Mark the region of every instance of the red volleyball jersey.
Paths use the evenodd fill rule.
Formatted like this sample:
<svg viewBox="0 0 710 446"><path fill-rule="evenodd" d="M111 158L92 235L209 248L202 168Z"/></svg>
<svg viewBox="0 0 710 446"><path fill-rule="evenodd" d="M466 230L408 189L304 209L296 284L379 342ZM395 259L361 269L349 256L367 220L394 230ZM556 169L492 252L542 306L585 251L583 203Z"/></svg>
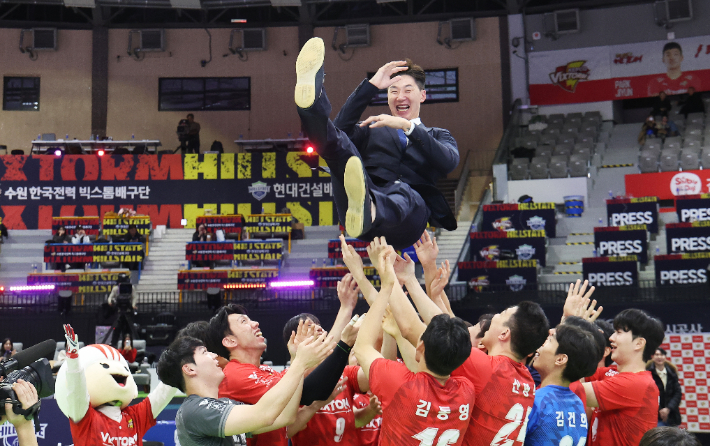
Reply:
<svg viewBox="0 0 710 446"><path fill-rule="evenodd" d="M357 429L361 446L377 446L379 441L379 435L382 423L382 415L377 415L366 425ZM367 394L356 393L354 397L355 408L361 409L369 406L370 400L370 396Z"/></svg>
<svg viewBox="0 0 710 446"><path fill-rule="evenodd" d="M594 409L589 434L590 446L597 446L612 445L619 446L634 446L638 445L644 433L652 428L656 427L659 407L659 392L650 371L644 371L635 373L627 372L620 373L613 368L600 368L594 376L595 380L591 382L599 407Z"/></svg>
<svg viewBox="0 0 710 446"><path fill-rule="evenodd" d="M219 387L219 398L224 397L247 404L256 404L263 395L275 385L276 385L286 372L277 372L267 366L256 367L251 364L241 363L232 359L223 370L225 376ZM257 435L246 440L249 446L288 446L288 439L286 433L286 427Z"/></svg>
<svg viewBox="0 0 710 446"><path fill-rule="evenodd" d="M404 364L382 358L374 361L370 367L369 379L371 391L380 399L383 411L383 419L380 434L380 446L418 446L444 445L459 446L469 425L471 410L476 399L474 388L470 381L462 377L452 377L442 386L437 379L427 373L411 373Z"/></svg>
<svg viewBox="0 0 710 446"><path fill-rule="evenodd" d="M332 401L317 412L309 421L305 428L292 437L293 446L323 446L337 444L347 446L359 446L359 438L355 426L354 409L354 395L360 392L357 377L360 366L346 366L341 378L347 377L344 390Z"/></svg>
<svg viewBox="0 0 710 446"><path fill-rule="evenodd" d="M471 422L464 438L464 446L521 446L525 439L527 420L533 405L535 392L535 384L525 365L504 356L489 356L474 347L470 356L451 376L464 376L474 384L476 393L476 402L472 411Z"/></svg>
<svg viewBox="0 0 710 446"><path fill-rule="evenodd" d="M97 444L143 446L142 438L149 429L157 423L153 415L149 398L146 398L138 404L122 409L122 418L120 422L115 421L90 406L86 414L79 423L75 423L70 419L70 429L75 446L93 446Z"/></svg>

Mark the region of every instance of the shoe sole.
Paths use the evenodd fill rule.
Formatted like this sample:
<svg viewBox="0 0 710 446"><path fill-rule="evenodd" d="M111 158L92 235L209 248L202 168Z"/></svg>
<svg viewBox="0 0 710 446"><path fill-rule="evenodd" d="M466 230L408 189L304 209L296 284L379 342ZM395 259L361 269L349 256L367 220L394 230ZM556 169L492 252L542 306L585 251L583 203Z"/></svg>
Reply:
<svg viewBox="0 0 710 446"><path fill-rule="evenodd" d="M297 106L304 109L312 106L316 98L316 76L318 72L323 65L325 52L323 39L318 38L312 38L305 43L298 56L296 63L297 82L295 89L295 102Z"/></svg>
<svg viewBox="0 0 710 446"><path fill-rule="evenodd" d="M347 233L352 237L358 237L363 233L364 217L364 209L366 193L365 181L362 162L358 157L354 156L347 161L344 173L344 186L348 199L348 209L346 213L345 226Z"/></svg>

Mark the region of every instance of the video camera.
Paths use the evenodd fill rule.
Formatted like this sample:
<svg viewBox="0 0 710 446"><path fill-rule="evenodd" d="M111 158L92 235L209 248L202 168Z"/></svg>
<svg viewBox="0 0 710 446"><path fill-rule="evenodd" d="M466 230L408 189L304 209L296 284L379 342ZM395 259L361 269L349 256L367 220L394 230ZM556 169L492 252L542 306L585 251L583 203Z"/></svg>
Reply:
<svg viewBox="0 0 710 446"><path fill-rule="evenodd" d="M127 311L132 310L132 297L133 291L129 276L123 273L118 276L117 281L118 290L119 292L116 298L116 305L120 311Z"/></svg>
<svg viewBox="0 0 710 446"><path fill-rule="evenodd" d="M186 119L181 119L178 124L176 133L177 133L179 141L187 141L188 137L189 129L189 121Z"/></svg>
<svg viewBox="0 0 710 446"><path fill-rule="evenodd" d="M0 385L0 416L5 415L5 403L10 403L14 406L13 411L17 414L21 414L28 420L33 418L39 410L40 406L39 400L34 406L23 411L12 386L19 378L31 384L36 388L39 399L55 394L55 382L50 365L46 357L53 355L56 348L56 342L48 339L16 354L6 361L0 363L0 377L4 377Z"/></svg>

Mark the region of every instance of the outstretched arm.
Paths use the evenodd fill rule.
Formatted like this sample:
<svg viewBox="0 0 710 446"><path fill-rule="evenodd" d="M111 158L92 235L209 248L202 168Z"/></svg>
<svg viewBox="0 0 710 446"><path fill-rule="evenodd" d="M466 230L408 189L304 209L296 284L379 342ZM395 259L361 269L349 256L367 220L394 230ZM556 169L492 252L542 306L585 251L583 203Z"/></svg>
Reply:
<svg viewBox="0 0 710 446"><path fill-rule="evenodd" d="M63 326L65 331L67 357L66 364L66 379L68 389L66 407L63 411L66 416L76 423L80 422L86 414L88 410L90 402L84 371L81 367L78 355L78 338L71 326L67 324Z"/></svg>
<svg viewBox="0 0 710 446"><path fill-rule="evenodd" d="M155 389L148 395L150 401L152 413L154 418L157 418L162 411L170 402L177 392L178 389L167 385L161 382L159 382Z"/></svg>
<svg viewBox="0 0 710 446"><path fill-rule="evenodd" d="M436 263L439 250L435 237L432 237L426 229L421 237L414 245L418 259L423 268L427 293L428 291L429 293L432 280L434 279L437 269Z"/></svg>
<svg viewBox="0 0 710 446"><path fill-rule="evenodd" d="M359 254L355 251L354 247L346 243L345 238L341 233L340 237L341 243L341 251L343 256L343 260L353 277L357 283L359 288L368 304L372 305L378 293L375 288L366 277L364 272L362 259Z"/></svg>

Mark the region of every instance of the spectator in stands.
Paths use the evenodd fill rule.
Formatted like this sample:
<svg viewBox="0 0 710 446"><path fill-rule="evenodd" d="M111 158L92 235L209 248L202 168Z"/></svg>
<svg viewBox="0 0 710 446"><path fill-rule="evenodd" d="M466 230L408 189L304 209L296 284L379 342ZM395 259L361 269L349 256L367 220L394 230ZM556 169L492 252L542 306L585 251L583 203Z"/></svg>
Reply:
<svg viewBox="0 0 710 446"><path fill-rule="evenodd" d="M654 120L653 116L649 115L643 125L638 137L638 143L641 145L645 144L647 137L657 137L657 131L656 124Z"/></svg>
<svg viewBox="0 0 710 446"><path fill-rule="evenodd" d="M638 446L701 446L700 441L692 434L683 429L672 427L656 427L646 432L643 436Z"/></svg>
<svg viewBox="0 0 710 446"><path fill-rule="evenodd" d="M187 153L200 153L200 140L199 135L200 129L200 124L194 121L194 116L191 112L186 118L188 122L187 147Z"/></svg>
<svg viewBox="0 0 710 446"><path fill-rule="evenodd" d="M650 115L657 116L667 116L671 109L671 103L665 91L661 91L658 97L655 98L653 108Z"/></svg>
<svg viewBox="0 0 710 446"><path fill-rule="evenodd" d="M58 228L56 233L53 237L52 242L55 243L69 243L73 240L71 240L71 236L67 233L65 226L64 227L63 225Z"/></svg>
<svg viewBox="0 0 710 446"><path fill-rule="evenodd" d="M677 370L676 366L667 360L665 349L658 347L652 358L647 364L647 370L650 370L658 388L660 397L659 403L658 426L677 426L681 424L681 418L679 407L682 396L682 392L679 382Z"/></svg>
<svg viewBox="0 0 710 446"><path fill-rule="evenodd" d="M75 244L86 244L91 243L91 241L89 237L86 233L82 226L77 226L77 229L75 234L72 238L72 243Z"/></svg>
<svg viewBox="0 0 710 446"><path fill-rule="evenodd" d="M679 136L679 132L677 127L675 123L667 118L669 116L663 116L661 121L657 123L657 136L661 138L664 142L666 137Z"/></svg>
<svg viewBox="0 0 710 446"><path fill-rule="evenodd" d="M130 243L134 242L143 243L145 242L145 237L138 233L136 224L130 224L127 233L122 237L122 241L125 242Z"/></svg>
<svg viewBox="0 0 710 446"><path fill-rule="evenodd" d="M4 223L0 222L0 243L2 243L4 238L8 238L9 236L8 230Z"/></svg>
<svg viewBox="0 0 710 446"><path fill-rule="evenodd" d="M200 224L197 229L193 235L192 240L194 242L202 242L209 241L210 236L207 232L205 227L204 224Z"/></svg>
<svg viewBox="0 0 710 446"><path fill-rule="evenodd" d="M682 114L687 118L688 114L693 113L705 113L705 109L701 94L695 94L695 87L688 87L688 95L678 103L681 105L680 114Z"/></svg>
<svg viewBox="0 0 710 446"><path fill-rule="evenodd" d="M15 349L14 348L11 338L6 338L3 340L2 349L2 356L0 357L0 361L3 361L8 359L13 356L17 353Z"/></svg>
<svg viewBox="0 0 710 446"><path fill-rule="evenodd" d="M132 337L130 333L127 333L123 340L122 347L119 351L129 364L136 362L137 350L133 346Z"/></svg>

